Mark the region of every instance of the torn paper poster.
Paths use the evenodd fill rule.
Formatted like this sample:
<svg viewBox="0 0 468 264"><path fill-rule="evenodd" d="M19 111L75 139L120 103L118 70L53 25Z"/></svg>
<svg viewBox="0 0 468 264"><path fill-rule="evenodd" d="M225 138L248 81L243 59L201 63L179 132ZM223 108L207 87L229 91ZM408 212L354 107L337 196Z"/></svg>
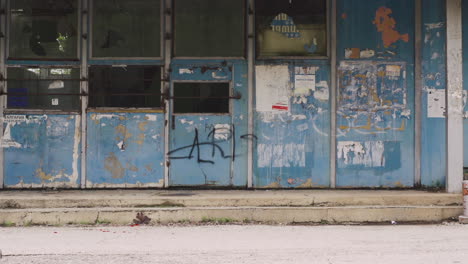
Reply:
<svg viewBox="0 0 468 264"><path fill-rule="evenodd" d="M361 59L366 59L371 58L375 56L375 51L373 50L367 49L360 51L360 55Z"/></svg>
<svg viewBox="0 0 468 264"><path fill-rule="evenodd" d="M23 147L19 143L14 141L11 136L11 125L8 123L7 123L3 136L0 140L0 147L5 148L19 148Z"/></svg>
<svg viewBox="0 0 468 264"><path fill-rule="evenodd" d="M401 66L399 65L386 65L386 76L390 78L396 78L400 77L401 73Z"/></svg>
<svg viewBox="0 0 468 264"><path fill-rule="evenodd" d="M295 74L298 75L315 75L317 70L319 69L319 67L313 66L304 66L302 67L295 67Z"/></svg>
<svg viewBox="0 0 468 264"><path fill-rule="evenodd" d="M315 91L315 75L309 75L311 74L305 75L300 75L296 74L295 77L295 83L294 94L295 96L306 95L306 96L310 95L310 91Z"/></svg>
<svg viewBox="0 0 468 264"><path fill-rule="evenodd" d="M228 140L231 136L231 126L228 124L216 124L214 128L215 128L214 137L217 140Z"/></svg>
<svg viewBox="0 0 468 264"><path fill-rule="evenodd" d="M345 58L348 59L360 59L360 54L361 52L359 48L349 48L345 49Z"/></svg>
<svg viewBox="0 0 468 264"><path fill-rule="evenodd" d="M291 89L290 76L288 65L258 65L256 68L256 107L257 111L261 112L284 111L289 111L289 98Z"/></svg>
<svg viewBox="0 0 468 264"><path fill-rule="evenodd" d="M427 95L428 93L427 100L427 108L428 106L427 112L428 118L445 118L446 106L445 98L446 96L446 90L444 89L427 89Z"/></svg>

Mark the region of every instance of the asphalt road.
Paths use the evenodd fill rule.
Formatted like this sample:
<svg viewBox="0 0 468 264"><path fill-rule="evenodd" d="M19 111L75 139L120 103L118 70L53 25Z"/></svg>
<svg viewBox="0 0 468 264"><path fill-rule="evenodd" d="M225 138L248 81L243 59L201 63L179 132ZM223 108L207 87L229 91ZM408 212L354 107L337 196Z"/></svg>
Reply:
<svg viewBox="0 0 468 264"><path fill-rule="evenodd" d="M0 228L0 247L3 256L0 260L0 264L51 263L72 264L91 263L123 263L127 264L138 263L208 263L212 264L223 263L357 263L445 263L468 263L468 227L456 224L440 225L404 226L397 225L389 226L170 226L144 227L140 226L130 227L60 227Z"/></svg>

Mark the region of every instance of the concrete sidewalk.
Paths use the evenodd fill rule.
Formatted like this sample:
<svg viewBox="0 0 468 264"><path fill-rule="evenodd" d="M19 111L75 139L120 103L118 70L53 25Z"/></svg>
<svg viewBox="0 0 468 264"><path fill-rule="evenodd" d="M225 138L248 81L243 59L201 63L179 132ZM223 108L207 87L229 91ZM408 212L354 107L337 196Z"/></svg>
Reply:
<svg viewBox="0 0 468 264"><path fill-rule="evenodd" d="M293 224L294 223L378 223L394 221L407 222L439 222L459 216L463 211L461 195L420 191L344 190L239 190L232 191L217 190L70 190L57 191L0 191L0 225L30 225L37 224L54 225L106 223L122 225L134 222L166 223L177 222L254 222ZM142 220L136 217L140 213ZM151 217L151 221L143 220Z"/></svg>

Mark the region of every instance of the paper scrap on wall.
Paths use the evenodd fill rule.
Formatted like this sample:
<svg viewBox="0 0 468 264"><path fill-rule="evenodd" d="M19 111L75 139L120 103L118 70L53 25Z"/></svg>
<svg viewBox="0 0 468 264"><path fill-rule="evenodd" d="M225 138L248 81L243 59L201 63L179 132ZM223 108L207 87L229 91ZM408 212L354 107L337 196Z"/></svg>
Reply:
<svg viewBox="0 0 468 264"><path fill-rule="evenodd" d="M445 118L446 104L445 100L446 90L444 89L428 89L427 92L428 96L427 97L427 103L428 108L427 110L429 119L430 118Z"/></svg>
<svg viewBox="0 0 468 264"><path fill-rule="evenodd" d="M260 112L289 111L290 81L290 77L289 70L287 65L277 65L273 66L269 65L260 65L256 67L256 109Z"/></svg>

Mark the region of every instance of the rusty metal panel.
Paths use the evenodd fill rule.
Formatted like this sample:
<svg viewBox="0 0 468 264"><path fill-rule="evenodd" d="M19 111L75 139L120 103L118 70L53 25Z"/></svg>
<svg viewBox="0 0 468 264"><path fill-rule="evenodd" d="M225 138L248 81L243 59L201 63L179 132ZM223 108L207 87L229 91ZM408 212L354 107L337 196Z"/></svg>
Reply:
<svg viewBox="0 0 468 264"><path fill-rule="evenodd" d="M337 150L337 187L412 187L414 183L414 34L414 2L403 0L374 1L342 0L338 2L338 36L337 47L338 67Z"/></svg>
<svg viewBox="0 0 468 264"><path fill-rule="evenodd" d="M164 163L164 115L160 113L96 113L88 112L87 151L87 180L86 187L91 188L139 187L162 187L164 177L163 173Z"/></svg>
<svg viewBox="0 0 468 264"><path fill-rule="evenodd" d="M255 133L257 140L254 146L254 186L258 188L305 188L328 187L330 183L329 173L330 145L330 100L329 96L330 66L325 62L295 62L279 61L274 64L261 64L256 66L256 94Z"/></svg>
<svg viewBox="0 0 468 264"><path fill-rule="evenodd" d="M6 114L3 122L5 129L3 136L2 146L4 150L5 158L4 167L6 188L77 188L80 184L80 127L81 117L78 115L40 115Z"/></svg>

